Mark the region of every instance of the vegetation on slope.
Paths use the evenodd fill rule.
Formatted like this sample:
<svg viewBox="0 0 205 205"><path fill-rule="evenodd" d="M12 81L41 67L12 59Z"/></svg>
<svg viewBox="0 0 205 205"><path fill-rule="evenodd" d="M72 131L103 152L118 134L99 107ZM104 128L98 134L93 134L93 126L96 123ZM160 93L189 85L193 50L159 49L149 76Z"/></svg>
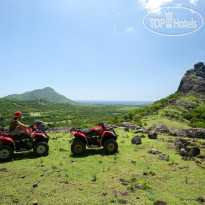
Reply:
<svg viewBox="0 0 205 205"><path fill-rule="evenodd" d="M43 100L23 101L17 101L5 99L0 98L0 127L8 126L9 122L13 116L15 111L19 110L23 113L23 117L21 120L24 124L31 125L36 120L41 120L48 124L49 127L65 127L80 126L89 127L101 122L109 122L113 117L120 116L126 113L136 106L106 105L84 105L79 104L75 105L67 104L54 104L47 102Z"/></svg>
<svg viewBox="0 0 205 205"><path fill-rule="evenodd" d="M147 106L143 108L137 108L132 110L124 115L123 116L114 118L112 121L113 124L120 124L125 121L130 121L136 124L141 125L146 125L146 121L143 119L145 119L149 116L157 116L163 118L167 118L174 121L177 121L185 123L193 127L198 127L205 128L205 102L201 96L198 97L190 95L185 95L179 92L176 93L171 95L156 102L149 106Z"/></svg>

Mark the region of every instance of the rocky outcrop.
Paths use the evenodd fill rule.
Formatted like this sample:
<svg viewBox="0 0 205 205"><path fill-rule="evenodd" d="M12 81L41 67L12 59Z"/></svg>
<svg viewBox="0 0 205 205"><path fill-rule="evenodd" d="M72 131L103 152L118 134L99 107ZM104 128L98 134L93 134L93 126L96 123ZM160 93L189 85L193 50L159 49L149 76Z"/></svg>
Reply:
<svg viewBox="0 0 205 205"><path fill-rule="evenodd" d="M205 129L199 128L192 128L190 129L180 129L174 132L173 135L176 136L188 137L193 138L198 138L205 139Z"/></svg>
<svg viewBox="0 0 205 205"><path fill-rule="evenodd" d="M132 130L134 130L136 127L136 125L130 122L123 122L122 125L122 127L126 127Z"/></svg>
<svg viewBox="0 0 205 205"><path fill-rule="evenodd" d="M163 124L153 124L153 125L145 130L145 132L155 131L156 132L168 134L170 133L169 129Z"/></svg>
<svg viewBox="0 0 205 205"><path fill-rule="evenodd" d="M205 94L205 68L204 63L200 62L196 64L195 64L193 69L188 70L184 77L183 77L181 81L177 92L181 92L187 94L191 94L193 95L201 93Z"/></svg>

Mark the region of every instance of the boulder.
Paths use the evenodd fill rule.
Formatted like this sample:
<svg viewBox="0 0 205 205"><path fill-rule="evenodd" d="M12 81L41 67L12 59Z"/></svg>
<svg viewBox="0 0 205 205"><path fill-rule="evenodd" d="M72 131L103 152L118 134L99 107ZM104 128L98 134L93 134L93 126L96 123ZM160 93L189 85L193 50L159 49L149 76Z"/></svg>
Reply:
<svg viewBox="0 0 205 205"><path fill-rule="evenodd" d="M151 150L149 150L148 153L156 155L154 154L160 154L161 152L155 149Z"/></svg>
<svg viewBox="0 0 205 205"><path fill-rule="evenodd" d="M186 150L187 149L181 148L180 151L180 155L183 156L187 156L188 154Z"/></svg>
<svg viewBox="0 0 205 205"><path fill-rule="evenodd" d="M174 132L173 134L177 136L187 137L194 138L198 138L205 139L205 129L201 128L192 128L190 129L180 129Z"/></svg>
<svg viewBox="0 0 205 205"><path fill-rule="evenodd" d="M180 151L180 155L183 156L195 157L199 155L200 154L200 150L196 145L195 147L187 148L188 149L182 148Z"/></svg>
<svg viewBox="0 0 205 205"><path fill-rule="evenodd" d="M128 138L130 137L126 134L123 134L123 138Z"/></svg>
<svg viewBox="0 0 205 205"><path fill-rule="evenodd" d="M144 133L144 129L142 128L140 129L138 129L139 134L140 133Z"/></svg>
<svg viewBox="0 0 205 205"><path fill-rule="evenodd" d="M151 131L150 133L149 131L148 138L151 139L157 139L157 133L155 131Z"/></svg>
<svg viewBox="0 0 205 205"><path fill-rule="evenodd" d="M152 126L145 130L149 132L152 131L153 131L161 133L169 134L170 132L168 128L163 124L153 124Z"/></svg>
<svg viewBox="0 0 205 205"><path fill-rule="evenodd" d="M47 129L47 124L42 121L38 120L35 120L34 123L35 126L36 124L37 129L43 131L44 133Z"/></svg>
<svg viewBox="0 0 205 205"><path fill-rule="evenodd" d="M128 122L123 122L122 125L122 127L127 127L131 129L132 130L136 129L136 125L134 123Z"/></svg>
<svg viewBox="0 0 205 205"><path fill-rule="evenodd" d="M141 137L140 136L136 136L131 139L131 143L134 144L139 145L137 144L142 144Z"/></svg>
<svg viewBox="0 0 205 205"><path fill-rule="evenodd" d="M129 127L126 126L124 129L126 132L129 132Z"/></svg>
<svg viewBox="0 0 205 205"><path fill-rule="evenodd" d="M165 154L163 154L159 156L158 159L163 160L169 160L169 155Z"/></svg>
<svg viewBox="0 0 205 205"><path fill-rule="evenodd" d="M185 139L180 138L176 138L174 141L176 149L176 150L180 151L183 147L186 151L187 148L187 145L191 144L190 143L188 139L184 138Z"/></svg>
<svg viewBox="0 0 205 205"><path fill-rule="evenodd" d="M195 147L187 148L188 156L191 157L195 157L200 154L200 150L196 145Z"/></svg>

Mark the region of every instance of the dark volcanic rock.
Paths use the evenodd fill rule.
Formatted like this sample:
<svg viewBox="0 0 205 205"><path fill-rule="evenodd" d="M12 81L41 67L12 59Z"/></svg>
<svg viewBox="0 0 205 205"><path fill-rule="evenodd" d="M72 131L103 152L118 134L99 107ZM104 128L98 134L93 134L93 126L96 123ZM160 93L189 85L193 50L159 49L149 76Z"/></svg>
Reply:
<svg viewBox="0 0 205 205"><path fill-rule="evenodd" d="M192 148L187 148L188 156L193 157L194 157L200 154L200 149L197 147L190 147Z"/></svg>
<svg viewBox="0 0 205 205"><path fill-rule="evenodd" d="M47 124L41 121L37 120L35 120L34 123L35 126L36 124L37 129L43 131L44 133L47 129Z"/></svg>
<svg viewBox="0 0 205 205"><path fill-rule="evenodd" d="M202 197L200 196L195 199L200 202L205 202L205 199Z"/></svg>
<svg viewBox="0 0 205 205"><path fill-rule="evenodd" d="M123 199L119 199L118 202L118 203L123 204L127 204L127 201Z"/></svg>
<svg viewBox="0 0 205 205"><path fill-rule="evenodd" d="M177 92L181 92L186 94L188 93L193 95L201 93L205 94L205 68L204 63L200 62L196 64L195 64L193 69L188 70L184 77L183 77L181 81Z"/></svg>
<svg viewBox="0 0 205 205"><path fill-rule="evenodd" d="M158 159L163 160L169 160L169 155L165 154L163 154L159 156Z"/></svg>
<svg viewBox="0 0 205 205"><path fill-rule="evenodd" d="M180 154L181 156L185 156L186 158L186 156L191 157L195 157L200 154L200 149L197 147L190 147L192 148L188 148L184 149L186 148L181 148L180 150Z"/></svg>
<svg viewBox="0 0 205 205"><path fill-rule="evenodd" d="M136 125L130 122L123 122L122 125L122 127L127 127L131 129L132 130L134 130L136 127Z"/></svg>
<svg viewBox="0 0 205 205"><path fill-rule="evenodd" d="M131 143L134 144L139 145L137 144L142 144L141 137L140 136L136 136L131 139Z"/></svg>
<svg viewBox="0 0 205 205"><path fill-rule="evenodd" d="M153 131L149 133L148 136L149 139L157 139L157 133Z"/></svg>
<svg viewBox="0 0 205 205"><path fill-rule="evenodd" d="M151 150L149 150L148 153L153 154L160 154L161 152L155 149Z"/></svg>
<svg viewBox="0 0 205 205"><path fill-rule="evenodd" d="M198 105L193 103L182 101L184 100L180 100L178 101L177 101L173 104L176 106L181 106L189 110L190 109L195 109L197 106Z"/></svg>
<svg viewBox="0 0 205 205"><path fill-rule="evenodd" d="M187 149L187 145L191 144L190 143L188 139L184 138L185 139L178 138L177 137L174 141L176 148L176 150L180 151L182 148L186 150Z"/></svg>
<svg viewBox="0 0 205 205"><path fill-rule="evenodd" d="M169 129L163 124L153 124L152 126L147 129L146 128L146 132L154 131L157 132L162 133L166 133L166 134L170 133Z"/></svg>
<svg viewBox="0 0 205 205"><path fill-rule="evenodd" d="M128 138L130 137L126 134L123 134L123 138Z"/></svg>
<svg viewBox="0 0 205 205"><path fill-rule="evenodd" d="M199 155L198 158L205 159L205 155Z"/></svg>
<svg viewBox="0 0 205 205"><path fill-rule="evenodd" d="M182 148L181 147L180 154L182 156L187 156L188 154L186 149Z"/></svg>
<svg viewBox="0 0 205 205"><path fill-rule="evenodd" d="M129 127L126 126L124 130L127 132L129 132Z"/></svg>
<svg viewBox="0 0 205 205"><path fill-rule="evenodd" d="M183 129L177 130L174 134L177 136L187 137L194 138L198 138L205 139L205 129L199 128L192 128L190 129Z"/></svg>

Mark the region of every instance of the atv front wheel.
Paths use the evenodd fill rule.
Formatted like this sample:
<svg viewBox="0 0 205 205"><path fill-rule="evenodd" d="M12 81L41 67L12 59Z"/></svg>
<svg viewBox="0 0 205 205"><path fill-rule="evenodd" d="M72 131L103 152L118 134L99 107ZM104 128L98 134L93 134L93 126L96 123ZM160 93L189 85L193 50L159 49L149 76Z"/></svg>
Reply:
<svg viewBox="0 0 205 205"><path fill-rule="evenodd" d="M77 140L73 142L71 146L71 150L74 155L80 155L85 151L86 147L86 146L82 141L78 140Z"/></svg>
<svg viewBox="0 0 205 205"><path fill-rule="evenodd" d="M49 147L47 143L45 142L39 142L36 144L35 145L33 149L34 154L36 154L38 156L44 156L48 155Z"/></svg>
<svg viewBox="0 0 205 205"><path fill-rule="evenodd" d="M106 153L112 154L116 152L118 149L118 145L116 141L112 139L108 139L110 140L105 141L104 146L104 150L105 148Z"/></svg>
<svg viewBox="0 0 205 205"><path fill-rule="evenodd" d="M0 160L3 161L9 160L12 159L14 151L11 147L6 145L2 145L1 147L0 145Z"/></svg>

